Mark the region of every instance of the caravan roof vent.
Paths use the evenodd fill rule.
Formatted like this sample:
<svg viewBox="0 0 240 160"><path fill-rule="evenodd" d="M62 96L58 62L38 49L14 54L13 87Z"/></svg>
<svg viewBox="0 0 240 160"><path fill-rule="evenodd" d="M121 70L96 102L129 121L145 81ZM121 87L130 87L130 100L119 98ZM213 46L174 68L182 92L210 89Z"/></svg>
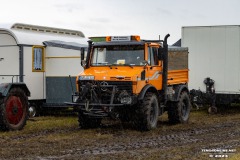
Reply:
<svg viewBox="0 0 240 160"><path fill-rule="evenodd" d="M39 32L44 33L42 32L57 34L65 35L69 35L76 36L85 37L85 35L80 31L65 29L56 28L50 27L41 26L25 24L20 23L16 23L12 25L11 29L23 30L28 31Z"/></svg>

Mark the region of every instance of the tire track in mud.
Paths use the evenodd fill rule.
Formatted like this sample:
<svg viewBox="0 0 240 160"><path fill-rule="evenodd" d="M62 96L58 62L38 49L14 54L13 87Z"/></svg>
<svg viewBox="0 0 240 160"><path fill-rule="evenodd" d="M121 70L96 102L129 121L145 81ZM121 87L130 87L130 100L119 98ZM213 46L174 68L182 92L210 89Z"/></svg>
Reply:
<svg viewBox="0 0 240 160"><path fill-rule="evenodd" d="M36 137L41 137L52 134L70 133L77 130L76 128L68 128L64 129L50 129L36 132L32 133L28 133L24 135L16 135L8 137L1 137L0 135L0 142L2 143L10 141L8 140L14 141L25 140Z"/></svg>
<svg viewBox="0 0 240 160"><path fill-rule="evenodd" d="M79 148L77 149L71 149L62 151L62 157L55 157L56 159L60 158L64 158L93 155L120 154L124 152L129 152L143 149L144 148L157 148L160 150L165 150L172 147L190 145L198 143L200 147L202 143L208 142L210 147L226 147L230 148L240 146L240 141L234 141L234 138L240 138L240 131L234 129L239 124L236 122L230 122L226 123L218 124L214 125L206 126L204 128L200 128L196 127L196 128L190 130L177 132L177 131L172 132L172 134L165 135L149 136L143 138L139 138L133 137L128 143L119 141L119 142L98 143L93 147L88 147L84 149ZM227 137L229 141L228 144L219 143L219 141L225 138ZM214 146L214 143L218 143L218 146ZM121 136L116 138L121 139ZM52 157L44 157L47 158L54 158ZM197 153L192 153L195 154Z"/></svg>

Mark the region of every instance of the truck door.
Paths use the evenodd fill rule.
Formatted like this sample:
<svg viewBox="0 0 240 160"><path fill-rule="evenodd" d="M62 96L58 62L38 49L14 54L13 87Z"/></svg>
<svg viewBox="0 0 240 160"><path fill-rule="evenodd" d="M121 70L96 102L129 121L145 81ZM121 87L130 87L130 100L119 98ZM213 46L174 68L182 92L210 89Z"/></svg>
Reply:
<svg viewBox="0 0 240 160"><path fill-rule="evenodd" d="M156 87L158 90L162 89L162 62L158 60L158 47L156 46L149 46L148 49L147 59L148 61L147 72L147 76L149 83Z"/></svg>

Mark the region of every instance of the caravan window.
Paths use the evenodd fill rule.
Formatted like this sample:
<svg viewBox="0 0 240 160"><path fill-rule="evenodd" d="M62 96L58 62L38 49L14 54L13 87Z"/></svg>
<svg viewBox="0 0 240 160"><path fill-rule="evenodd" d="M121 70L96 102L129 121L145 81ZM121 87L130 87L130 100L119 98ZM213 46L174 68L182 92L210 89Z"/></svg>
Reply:
<svg viewBox="0 0 240 160"><path fill-rule="evenodd" d="M44 47L40 46L33 46L32 55L33 55L32 58L33 56L32 62L33 60L32 65L32 71L35 72L44 72Z"/></svg>

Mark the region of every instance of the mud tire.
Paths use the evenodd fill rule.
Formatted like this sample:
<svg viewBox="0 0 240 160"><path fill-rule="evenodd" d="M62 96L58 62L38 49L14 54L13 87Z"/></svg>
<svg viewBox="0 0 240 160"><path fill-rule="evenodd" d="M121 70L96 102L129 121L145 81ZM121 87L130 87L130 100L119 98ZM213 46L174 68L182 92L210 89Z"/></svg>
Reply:
<svg viewBox="0 0 240 160"><path fill-rule="evenodd" d="M187 123L188 121L191 108L191 105L189 96L187 92L185 91L184 90L181 94L177 103L172 102L169 104L168 115L169 122L172 124L181 123Z"/></svg>
<svg viewBox="0 0 240 160"><path fill-rule="evenodd" d="M136 128L142 131L148 131L156 128L157 126L158 119L159 113L159 105L158 100L156 94L152 93L149 92L148 94L147 92L141 104L139 104L136 110L136 114L134 120L134 124Z"/></svg>
<svg viewBox="0 0 240 160"><path fill-rule="evenodd" d="M101 123L102 118L101 120L101 118L97 118L91 117L84 115L82 111L80 111L78 112L78 116L79 128L81 129L85 129L96 128L100 127Z"/></svg>
<svg viewBox="0 0 240 160"><path fill-rule="evenodd" d="M208 108L208 113L211 114L216 114L217 112L217 107L213 106L212 106Z"/></svg>
<svg viewBox="0 0 240 160"><path fill-rule="evenodd" d="M28 99L25 93L22 89L18 88L12 88L9 93L5 98L4 96L3 102L0 106L0 130L6 131L13 130L19 130L23 129L26 124L26 122L28 118Z"/></svg>

